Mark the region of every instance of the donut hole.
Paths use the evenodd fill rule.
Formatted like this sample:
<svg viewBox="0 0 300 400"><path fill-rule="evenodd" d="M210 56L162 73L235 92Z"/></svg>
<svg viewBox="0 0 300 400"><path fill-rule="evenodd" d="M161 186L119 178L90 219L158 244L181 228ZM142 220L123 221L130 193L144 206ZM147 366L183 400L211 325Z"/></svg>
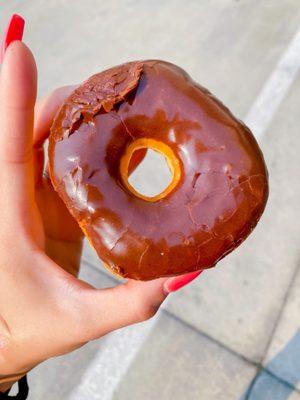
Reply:
<svg viewBox="0 0 300 400"><path fill-rule="evenodd" d="M146 154L144 158L128 178L128 181L133 188L140 194L147 197L152 197L160 195L169 186L173 179L173 173L170 168L165 157L160 153L150 148L148 148Z"/></svg>
<svg viewBox="0 0 300 400"><path fill-rule="evenodd" d="M122 180L127 189L134 195L146 201L154 202L160 200L169 194L177 185L180 179L181 173L180 162L173 152L171 148L164 143L151 139L146 138L137 140L130 145L121 159L120 168L120 172ZM142 150L146 150L146 154ZM132 172L133 165L135 167ZM132 171L131 175L128 171Z"/></svg>

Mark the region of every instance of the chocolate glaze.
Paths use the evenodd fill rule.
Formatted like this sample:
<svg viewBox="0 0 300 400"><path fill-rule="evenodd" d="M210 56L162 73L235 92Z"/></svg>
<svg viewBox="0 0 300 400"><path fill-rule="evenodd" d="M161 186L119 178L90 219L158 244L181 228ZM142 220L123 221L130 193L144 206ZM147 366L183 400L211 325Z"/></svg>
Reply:
<svg viewBox="0 0 300 400"><path fill-rule="evenodd" d="M54 186L102 259L115 273L129 278L147 280L163 276L171 276L211 267L233 250L248 236L257 223L265 207L268 194L268 178L263 156L250 130L232 115L229 110L208 91L196 83L179 67L163 61L145 61L124 64L95 75L81 85L65 102L56 117L52 126L49 147L49 161L51 178ZM163 199L155 202L149 202L136 197L123 185L119 169L120 159L129 144L141 137L153 138L169 145L182 164L181 180L175 189Z"/></svg>

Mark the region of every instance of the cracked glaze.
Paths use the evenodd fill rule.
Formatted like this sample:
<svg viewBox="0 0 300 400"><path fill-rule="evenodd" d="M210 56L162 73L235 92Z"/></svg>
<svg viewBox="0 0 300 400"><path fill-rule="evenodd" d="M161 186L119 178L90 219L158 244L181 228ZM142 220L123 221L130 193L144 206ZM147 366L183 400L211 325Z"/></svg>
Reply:
<svg viewBox="0 0 300 400"><path fill-rule="evenodd" d="M205 89L197 84L179 67L162 61L144 61L124 64L93 76L79 87L64 103L52 126L49 147L50 174L54 186L104 262L113 272L126 277L145 280L181 274L214 266L216 262L236 248L250 233L257 223L264 209L268 194L268 181L266 168L261 151L249 129L232 115L228 109ZM164 198L155 202L148 202L136 197L126 189L122 182L119 169L120 159L129 144L142 137L152 138L168 144L181 162L182 177L176 188Z"/></svg>

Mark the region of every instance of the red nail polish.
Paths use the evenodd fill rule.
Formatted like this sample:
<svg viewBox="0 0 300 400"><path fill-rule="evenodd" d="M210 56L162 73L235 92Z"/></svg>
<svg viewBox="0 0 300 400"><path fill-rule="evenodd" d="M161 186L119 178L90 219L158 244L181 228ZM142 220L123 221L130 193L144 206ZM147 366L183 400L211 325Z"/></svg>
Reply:
<svg viewBox="0 0 300 400"><path fill-rule="evenodd" d="M23 18L17 14L13 14L4 33L1 46L0 61L2 63L6 49L7 49L11 42L18 40L22 40L24 29L25 22Z"/></svg>
<svg viewBox="0 0 300 400"><path fill-rule="evenodd" d="M200 275L203 271L196 271L182 276L171 278L166 281L164 285L164 289L166 293L169 293L174 292L178 290L186 285L191 282Z"/></svg>

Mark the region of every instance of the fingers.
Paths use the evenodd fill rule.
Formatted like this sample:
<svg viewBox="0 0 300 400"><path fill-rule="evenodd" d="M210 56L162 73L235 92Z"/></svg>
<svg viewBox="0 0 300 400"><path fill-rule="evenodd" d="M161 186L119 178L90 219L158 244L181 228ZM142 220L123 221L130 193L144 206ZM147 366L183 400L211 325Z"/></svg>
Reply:
<svg viewBox="0 0 300 400"><path fill-rule="evenodd" d="M80 329L78 335L84 336L81 340L89 341L100 337L114 330L140 322L142 322L154 316L161 305L169 294L178 290L189 284L204 271L200 270L183 275L169 278L162 278L150 281L138 281L130 280L126 283L109 289L99 290L90 288L83 290L83 296L77 296L77 300L79 297L81 303L83 299L86 320L82 325L86 326L84 330Z"/></svg>
<svg viewBox="0 0 300 400"><path fill-rule="evenodd" d="M102 290L88 289L85 294L86 307L88 318L88 322L86 325L86 334L89 336L84 339L89 340L98 338L111 331L136 323L141 322L153 317L167 296L167 292L164 292L163 286L166 279L162 278L156 280L144 282L131 280L126 283L116 287Z"/></svg>
<svg viewBox="0 0 300 400"><path fill-rule="evenodd" d="M197 271L191 272L186 274L169 278L165 281L164 286L164 291L168 293L171 293L176 291L182 288L190 283L198 277L203 271L204 270L199 270Z"/></svg>
<svg viewBox="0 0 300 400"><path fill-rule="evenodd" d="M28 194L33 194L32 142L34 111L34 106L36 98L37 82L37 72L35 62L32 54L28 48L20 41L15 41L7 49L5 55L0 78L0 119L1 123L0 130L0 180L2 190L6 190L7 198L11 194L16 201L18 199L23 201Z"/></svg>
<svg viewBox="0 0 300 400"><path fill-rule="evenodd" d="M78 85L70 85L59 88L55 90L48 96L36 105L35 112L34 135L34 147L36 148L41 146L45 140L49 135L50 129L54 118L60 107L64 101L75 89Z"/></svg>
<svg viewBox="0 0 300 400"><path fill-rule="evenodd" d="M7 50L2 67L0 82L0 113L1 119L0 144L0 158L1 162L14 163L22 163L26 162L30 159L31 153L33 118L34 106L36 98L37 80L37 74L35 62L31 52L22 42L16 41L11 44Z"/></svg>

